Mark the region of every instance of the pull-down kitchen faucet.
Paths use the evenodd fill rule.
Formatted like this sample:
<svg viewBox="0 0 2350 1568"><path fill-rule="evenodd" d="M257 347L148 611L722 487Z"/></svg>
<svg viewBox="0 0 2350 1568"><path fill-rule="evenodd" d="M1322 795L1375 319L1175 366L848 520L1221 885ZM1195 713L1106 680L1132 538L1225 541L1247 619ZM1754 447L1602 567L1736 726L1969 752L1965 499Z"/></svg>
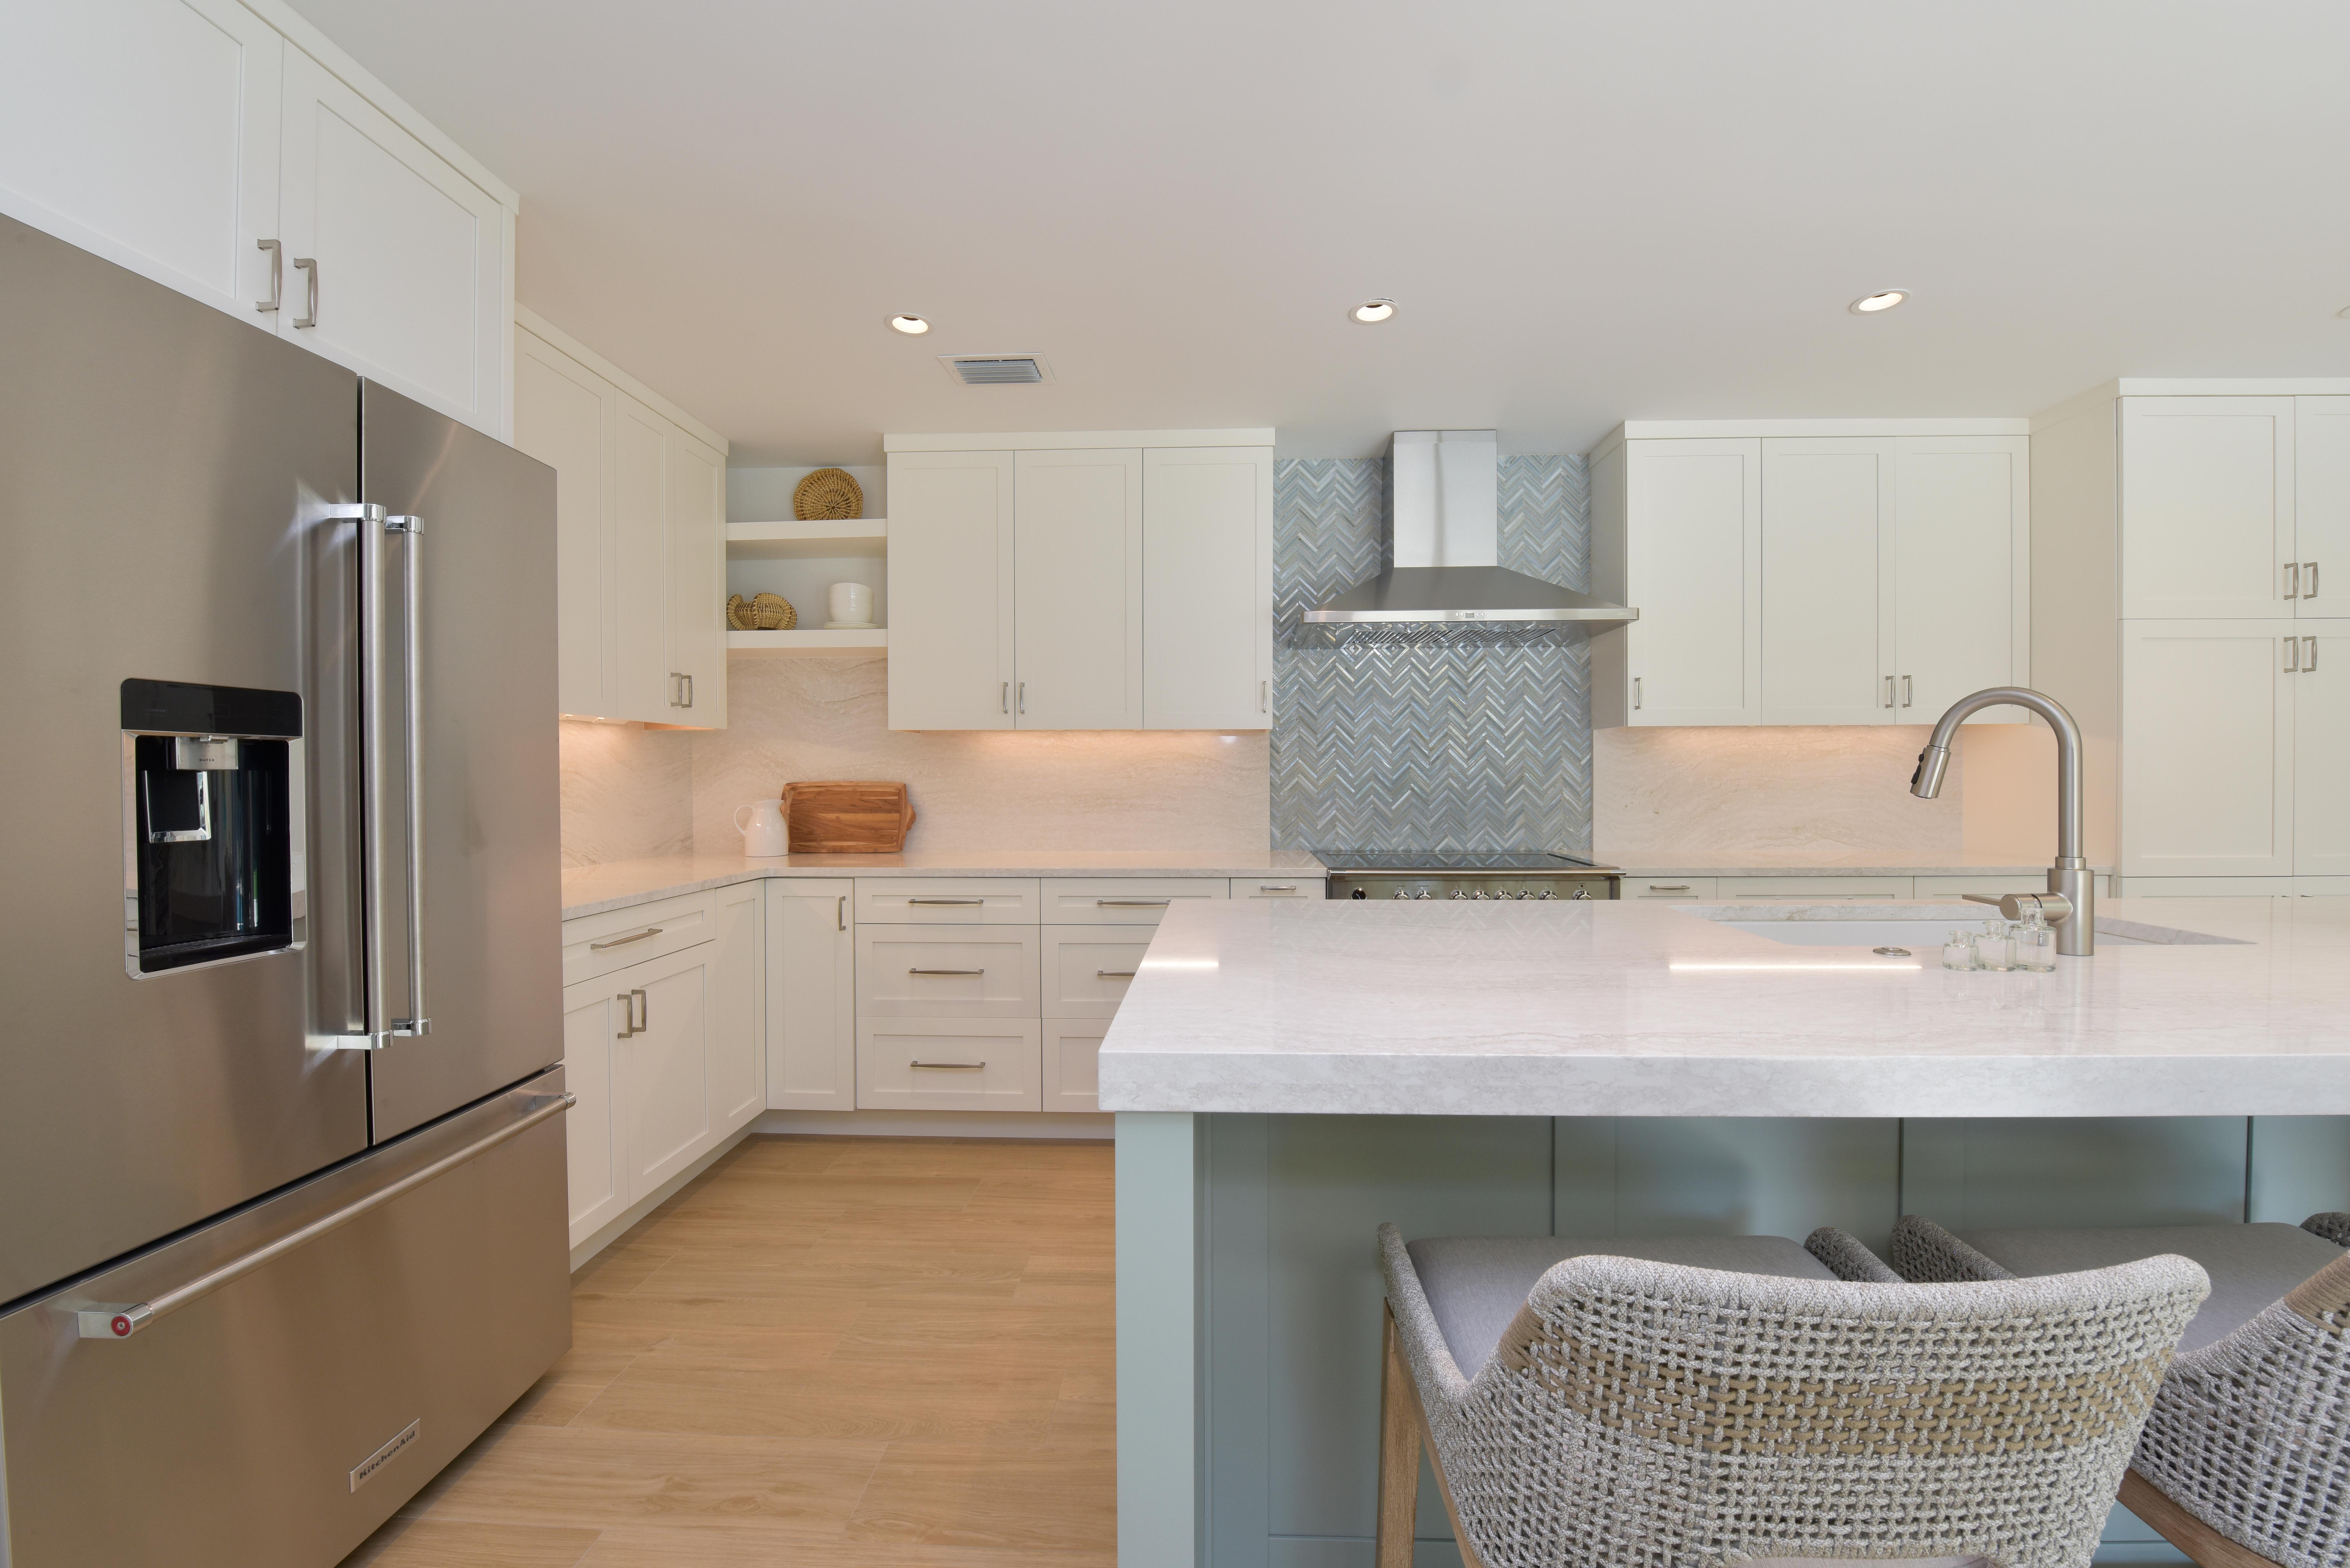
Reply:
<svg viewBox="0 0 2350 1568"><path fill-rule="evenodd" d="M2042 693L2023 688L2003 687L1982 690L1956 701L1937 722L1911 780L1911 794L1929 800L1939 794L1957 727L1969 716L1984 707L2012 703L2044 718L2055 733L2059 750L2057 854L2047 880L2048 892L2041 895L2012 895L2000 898L1967 894L1970 901L1996 904L2011 920L2035 908L2054 929L2060 956L2092 956L2095 947L2094 878L2082 854L2081 737L2076 723L2064 707Z"/></svg>

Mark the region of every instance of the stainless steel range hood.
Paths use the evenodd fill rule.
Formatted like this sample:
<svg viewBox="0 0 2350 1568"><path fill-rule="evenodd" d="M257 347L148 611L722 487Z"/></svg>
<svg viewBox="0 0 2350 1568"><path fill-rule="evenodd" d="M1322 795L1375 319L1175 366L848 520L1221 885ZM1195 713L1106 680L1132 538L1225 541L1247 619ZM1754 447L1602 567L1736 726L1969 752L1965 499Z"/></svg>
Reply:
<svg viewBox="0 0 2350 1568"><path fill-rule="evenodd" d="M1496 432L1467 431L1396 432L1389 456L1393 511L1392 566L1302 617L1306 623L1556 623L1562 630L1603 631L1638 619L1638 612L1498 566L1498 458Z"/></svg>

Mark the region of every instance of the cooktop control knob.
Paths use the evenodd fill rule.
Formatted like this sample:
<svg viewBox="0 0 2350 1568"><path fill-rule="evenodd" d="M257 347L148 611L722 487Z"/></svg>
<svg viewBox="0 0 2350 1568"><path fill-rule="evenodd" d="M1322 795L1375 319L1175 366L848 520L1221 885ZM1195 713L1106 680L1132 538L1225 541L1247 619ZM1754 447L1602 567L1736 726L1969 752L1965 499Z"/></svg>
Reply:
<svg viewBox="0 0 2350 1568"><path fill-rule="evenodd" d="M1541 900L1555 900L1556 897L1555 892L1550 889L1544 889L1540 895Z"/></svg>
<svg viewBox="0 0 2350 1568"><path fill-rule="evenodd" d="M1429 899L1431 896L1428 890L1422 889L1414 896L1418 899L1424 900Z"/></svg>
<svg viewBox="0 0 2350 1568"><path fill-rule="evenodd" d="M1357 888L1352 891L1350 897L1354 899L1366 899L1367 896L1366 889ZM1399 892L1397 897L1402 897Z"/></svg>
<svg viewBox="0 0 2350 1568"><path fill-rule="evenodd" d="M1465 891L1457 889L1451 893L1451 898L1455 900L1466 900L1469 896Z"/></svg>
<svg viewBox="0 0 2350 1568"><path fill-rule="evenodd" d="M1411 895L1406 890L1400 888L1392 896L1397 899L1401 900L1409 898ZM1358 892L1357 896L1361 898L1362 894Z"/></svg>
<svg viewBox="0 0 2350 1568"><path fill-rule="evenodd" d="M1574 895L1575 899L1587 901L1591 899L1591 894L1587 888L1578 888Z"/></svg>

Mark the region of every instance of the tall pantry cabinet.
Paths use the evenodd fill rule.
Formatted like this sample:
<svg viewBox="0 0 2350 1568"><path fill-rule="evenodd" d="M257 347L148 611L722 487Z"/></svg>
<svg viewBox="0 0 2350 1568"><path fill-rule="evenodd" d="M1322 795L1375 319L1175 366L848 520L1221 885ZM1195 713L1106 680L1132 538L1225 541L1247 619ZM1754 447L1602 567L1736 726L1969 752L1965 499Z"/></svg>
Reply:
<svg viewBox="0 0 2350 1568"><path fill-rule="evenodd" d="M891 601L888 720L892 729L1063 730L1266 729L1270 724L1272 634L1272 431L1220 431L885 437L889 466L889 579Z"/></svg>
<svg viewBox="0 0 2350 1568"><path fill-rule="evenodd" d="M515 445L556 470L558 700L563 715L715 728L725 725L725 440L530 312L518 313Z"/></svg>
<svg viewBox="0 0 2350 1568"><path fill-rule="evenodd" d="M1604 726L1913 724L1929 722L1957 699L1986 687L2025 682L2031 666L2028 450L2022 421L1638 421L1623 426L1591 454L1594 593L1639 608L1639 619L1593 639L1594 722ZM1995 708L1973 722L2021 722L2021 711Z"/></svg>
<svg viewBox="0 0 2350 1568"><path fill-rule="evenodd" d="M2034 613L2038 682L2081 721L2089 752L2087 815L2093 857L2112 856L2126 893L2350 893L2350 381L2207 382L2119 380L2033 421L2035 571L2051 589Z"/></svg>

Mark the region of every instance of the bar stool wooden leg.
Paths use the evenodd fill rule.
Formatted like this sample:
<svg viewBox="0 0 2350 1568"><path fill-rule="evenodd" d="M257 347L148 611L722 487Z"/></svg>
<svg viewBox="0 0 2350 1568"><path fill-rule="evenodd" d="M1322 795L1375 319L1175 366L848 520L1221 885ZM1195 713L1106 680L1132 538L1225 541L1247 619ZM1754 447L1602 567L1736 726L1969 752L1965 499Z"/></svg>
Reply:
<svg viewBox="0 0 2350 1568"><path fill-rule="evenodd" d="M2125 1471L2117 1496L2120 1502L2202 1568L2280 1568L2274 1562L2223 1536L2184 1509L2133 1469ZM1380 1568L1388 1568L1383 1556Z"/></svg>
<svg viewBox="0 0 2350 1568"><path fill-rule="evenodd" d="M1383 1311L1383 1360L1376 1568L1411 1568L1419 1469L1420 1416L1409 1373L1400 1352L1397 1327L1391 1311Z"/></svg>

